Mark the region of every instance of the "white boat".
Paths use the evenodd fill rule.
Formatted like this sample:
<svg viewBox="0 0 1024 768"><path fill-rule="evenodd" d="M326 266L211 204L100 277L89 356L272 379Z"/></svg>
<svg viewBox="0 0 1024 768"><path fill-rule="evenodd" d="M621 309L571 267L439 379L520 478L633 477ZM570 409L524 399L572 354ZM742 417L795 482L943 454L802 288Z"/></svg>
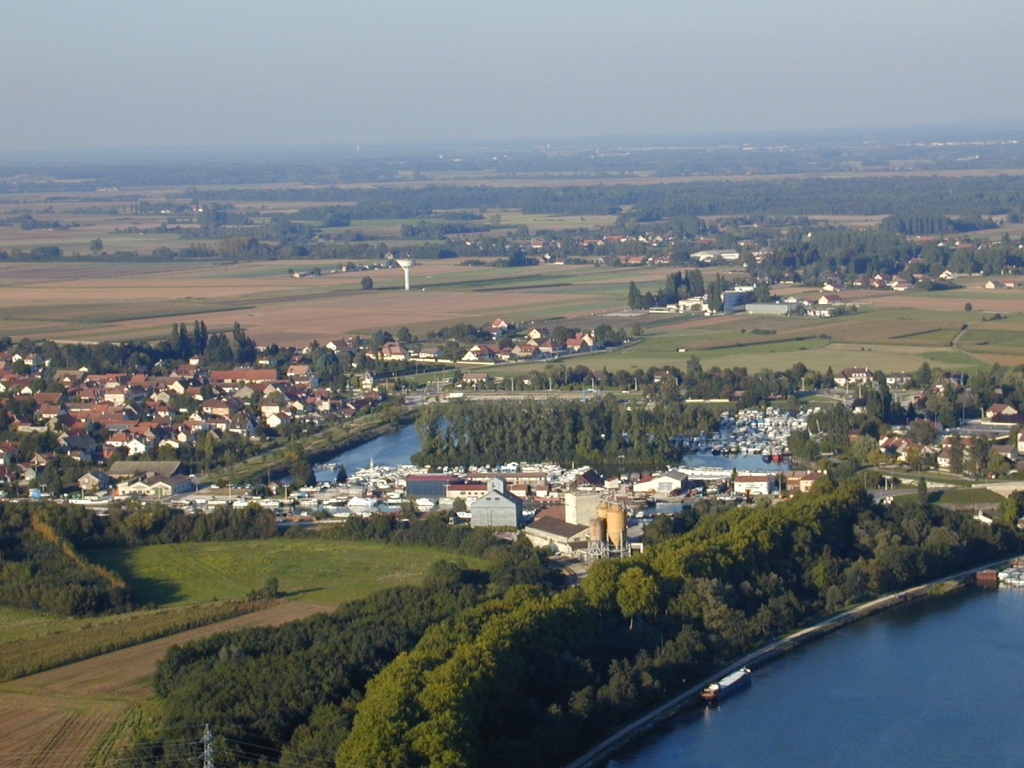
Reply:
<svg viewBox="0 0 1024 768"><path fill-rule="evenodd" d="M423 511L428 511L432 509L436 506L436 502L432 499L426 498L419 498L415 500L415 505L418 510Z"/></svg>
<svg viewBox="0 0 1024 768"><path fill-rule="evenodd" d="M368 510L377 506L378 500L374 498L360 497L353 497L348 502L348 508L353 509Z"/></svg>

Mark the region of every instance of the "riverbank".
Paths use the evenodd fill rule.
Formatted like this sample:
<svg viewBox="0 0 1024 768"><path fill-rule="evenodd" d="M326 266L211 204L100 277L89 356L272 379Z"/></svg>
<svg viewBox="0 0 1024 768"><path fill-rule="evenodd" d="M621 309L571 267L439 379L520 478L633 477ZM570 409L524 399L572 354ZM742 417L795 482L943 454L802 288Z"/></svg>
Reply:
<svg viewBox="0 0 1024 768"><path fill-rule="evenodd" d="M896 606L956 591L969 582L977 571L997 567L1011 560L1002 559L993 563L972 568L965 571L895 593L889 594L842 612L759 648L697 683L655 709L636 719L569 764L564 768L592 768L640 736L699 702L699 694L703 688L742 667L758 668L803 645L809 643L843 627Z"/></svg>

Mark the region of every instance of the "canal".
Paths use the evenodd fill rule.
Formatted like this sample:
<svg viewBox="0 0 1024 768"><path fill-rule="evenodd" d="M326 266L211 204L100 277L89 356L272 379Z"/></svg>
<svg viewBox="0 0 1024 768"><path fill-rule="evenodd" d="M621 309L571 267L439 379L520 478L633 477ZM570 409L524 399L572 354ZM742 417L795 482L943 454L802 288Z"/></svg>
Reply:
<svg viewBox="0 0 1024 768"><path fill-rule="evenodd" d="M419 436L414 425L409 424L392 433L383 435L331 458L327 463L342 463L350 474L357 469L368 467L371 461L377 466L397 466L410 464L412 454L419 450ZM316 467L317 481L328 481L333 479L335 471L328 468Z"/></svg>
<svg viewBox="0 0 1024 768"><path fill-rule="evenodd" d="M697 708L686 712L627 747L605 763L606 768L789 768L799 766L862 768L1020 766L1024 760L1024 732L1017 718L1024 701L1018 675L1024 666L1024 592L1010 589L984 591L973 587L942 598L899 607L851 625L755 671L752 688L714 708Z"/></svg>

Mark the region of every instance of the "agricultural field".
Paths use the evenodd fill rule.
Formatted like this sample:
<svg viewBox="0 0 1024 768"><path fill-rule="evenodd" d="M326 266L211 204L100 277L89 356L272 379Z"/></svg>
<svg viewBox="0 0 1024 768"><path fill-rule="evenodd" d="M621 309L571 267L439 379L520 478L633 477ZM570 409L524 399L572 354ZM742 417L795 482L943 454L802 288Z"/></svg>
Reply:
<svg viewBox="0 0 1024 768"><path fill-rule="evenodd" d="M153 674L157 662L171 645L207 636L216 632L255 626L276 625L311 615L324 609L307 603L286 601L267 609L54 669L0 684L0 744L0 768L78 768L89 761L90 754L133 708L151 696L148 679Z"/></svg>
<svg viewBox="0 0 1024 768"><path fill-rule="evenodd" d="M336 265L322 262L278 261L229 264L86 264L24 263L0 265L0 335L82 341L155 339L165 337L172 322L204 319L211 330L227 330L237 321L259 342L303 345L316 337L322 341L347 333L371 333L381 327L395 330L404 324L415 331L463 322L484 323L501 314L516 322L567 315L587 315L621 305L633 272L577 266L506 269L461 266L445 262L423 262L413 270L413 291L403 292L401 269L330 273ZM288 268L300 272L317 267L324 269L322 276L297 279L288 275ZM643 276L663 285L667 268L643 270ZM360 290L360 280L369 274L374 281L374 290Z"/></svg>
<svg viewBox="0 0 1024 768"><path fill-rule="evenodd" d="M214 601L199 605L192 604L100 616L79 618L55 616L32 610L0 608L0 682L31 674L144 642L267 608L267 601L232 601Z"/></svg>
<svg viewBox="0 0 1024 768"><path fill-rule="evenodd" d="M4 609L0 614L0 641L14 647L40 650L72 642L76 635L117 633L125 622L158 620L162 616L203 610L213 598L240 597L263 586L269 576L276 576L287 598L269 608L0 683L0 768L97 766L132 729L151 694L148 679L169 646L230 629L279 624L331 609L343 601L363 597L383 587L419 582L430 564L446 553L428 548L316 539L277 539L256 541L148 546L127 550L115 549L89 552L88 557L121 571L139 601L168 607L128 615L75 620L50 617L35 612ZM471 559L471 566L482 567L485 562Z"/></svg>
<svg viewBox="0 0 1024 768"><path fill-rule="evenodd" d="M160 606L244 596L252 590L261 589L270 576L278 578L281 592L304 602L332 608L344 601L364 597L383 587L419 583L430 564L447 554L441 551L423 547L404 547L366 542L350 542L319 539L278 539L269 540L155 545L128 549L97 550L85 553L90 559L116 571L124 577L138 601ZM483 561L475 561L474 567L483 567Z"/></svg>

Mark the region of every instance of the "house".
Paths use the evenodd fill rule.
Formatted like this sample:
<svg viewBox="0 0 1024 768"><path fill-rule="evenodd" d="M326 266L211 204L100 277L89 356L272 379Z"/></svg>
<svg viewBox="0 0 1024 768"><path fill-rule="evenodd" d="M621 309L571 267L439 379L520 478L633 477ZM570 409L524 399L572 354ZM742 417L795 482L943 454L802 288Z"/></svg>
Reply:
<svg viewBox="0 0 1024 768"><path fill-rule="evenodd" d="M409 360L409 353L399 342L394 341L384 343L379 353L379 358L383 361L392 361L397 362Z"/></svg>
<svg viewBox="0 0 1024 768"><path fill-rule="evenodd" d="M490 325L488 329L492 335L492 336L497 337L504 335L508 331L509 327L507 322L500 318L496 318Z"/></svg>
<svg viewBox="0 0 1024 768"><path fill-rule="evenodd" d="M277 370L273 368L259 368L255 369L237 369L217 371L210 371L209 378L211 384L227 389L236 389L245 384L262 383L269 383L277 380Z"/></svg>
<svg viewBox="0 0 1024 768"><path fill-rule="evenodd" d="M94 470L80 477L77 482L79 487L83 493L92 493L110 488L112 483L111 477L105 472L101 470Z"/></svg>
<svg viewBox="0 0 1024 768"><path fill-rule="evenodd" d="M461 359L464 362L493 362L501 350L496 347L488 344L475 344L465 353Z"/></svg>
<svg viewBox="0 0 1024 768"><path fill-rule="evenodd" d="M1002 282L993 280L988 280L984 285L984 289L997 290L1005 288L1005 286Z"/></svg>
<svg viewBox="0 0 1024 768"><path fill-rule="evenodd" d="M487 482L487 492L471 504L469 510L472 516L471 527L508 527L521 528L523 524L523 500L508 492L506 480L501 477L494 477Z"/></svg>
<svg viewBox="0 0 1024 768"><path fill-rule="evenodd" d="M467 372L463 374L462 379L463 383L467 384L478 385L486 385L491 379L490 373L482 372Z"/></svg>
<svg viewBox="0 0 1024 768"><path fill-rule="evenodd" d="M911 384L913 380L911 374L904 372L895 372L886 375L886 384L890 387L902 389Z"/></svg>
<svg viewBox="0 0 1024 768"><path fill-rule="evenodd" d="M990 420L1007 419L1018 415L1018 410L1008 404L1001 403L991 404L985 412L985 417Z"/></svg>
<svg viewBox="0 0 1024 768"><path fill-rule="evenodd" d="M827 305L831 306L844 305L846 302L838 293L824 293L817 301L817 305Z"/></svg>
<svg viewBox="0 0 1024 768"><path fill-rule="evenodd" d="M834 376L834 380L837 386L847 386L851 384L863 384L871 381L873 375L869 368L845 368L838 375Z"/></svg>
<svg viewBox="0 0 1024 768"><path fill-rule="evenodd" d="M803 493L809 492L816 481L826 476L826 472L814 471L794 471L786 476L785 485L786 491L790 493L798 492Z"/></svg>
<svg viewBox="0 0 1024 768"><path fill-rule="evenodd" d="M758 473L756 474L737 474L733 481L733 489L735 494L740 495L769 495L772 491L774 487L773 476L766 473Z"/></svg>

